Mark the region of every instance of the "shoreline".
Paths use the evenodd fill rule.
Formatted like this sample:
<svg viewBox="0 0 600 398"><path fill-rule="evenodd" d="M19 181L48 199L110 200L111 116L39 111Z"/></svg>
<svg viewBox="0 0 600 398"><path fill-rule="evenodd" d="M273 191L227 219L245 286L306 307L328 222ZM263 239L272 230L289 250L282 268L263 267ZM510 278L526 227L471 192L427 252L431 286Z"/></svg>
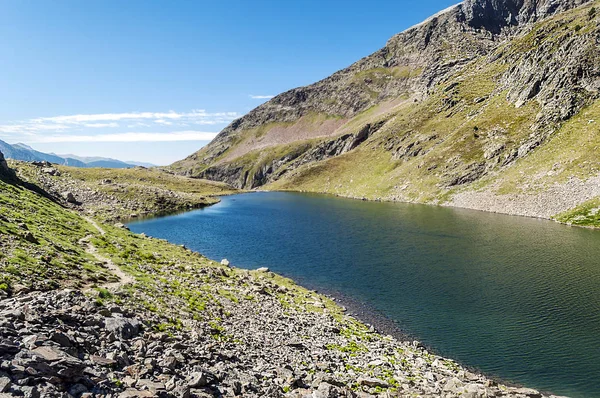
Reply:
<svg viewBox="0 0 600 398"><path fill-rule="evenodd" d="M385 199L381 198L375 199L369 199L365 197L361 197L332 193L328 192L314 191L283 189L276 189L272 190L262 189L255 189L257 190L245 191L239 193L265 192L263 193L272 192L293 193L312 194L329 196L346 199L369 202L394 203L420 205L453 209L460 209L481 212L485 213L532 219L548 221L570 227L577 228L581 228L591 230L600 230L600 226L578 225L566 222L559 221L551 217L539 216L506 212L480 209L464 206L459 206L447 204L440 204L398 200L396 199ZM229 195L235 195L236 193Z"/></svg>

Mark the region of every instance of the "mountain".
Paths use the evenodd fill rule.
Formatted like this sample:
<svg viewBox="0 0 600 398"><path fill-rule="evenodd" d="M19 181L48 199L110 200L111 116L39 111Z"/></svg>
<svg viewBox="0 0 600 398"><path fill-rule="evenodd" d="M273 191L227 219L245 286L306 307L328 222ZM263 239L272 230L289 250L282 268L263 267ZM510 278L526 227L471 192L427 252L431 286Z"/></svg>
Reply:
<svg viewBox="0 0 600 398"><path fill-rule="evenodd" d="M89 168L93 167L106 168L129 168L137 166L142 164L125 162L113 159L98 157L82 157L74 155L57 155L53 153L46 153L40 152L24 144L20 143L12 145L0 140L0 150L7 158L24 161L45 161L61 165L65 165L75 167ZM144 167L154 167L147 163L143 163Z"/></svg>
<svg viewBox="0 0 600 398"><path fill-rule="evenodd" d="M100 157L85 157L69 154L64 155L57 155L66 158L72 158L80 161L86 164L86 167L92 167L115 168L129 168L137 166L148 167L146 168L156 167L156 165L149 163L144 162L128 161L122 161L110 158Z"/></svg>
<svg viewBox="0 0 600 398"><path fill-rule="evenodd" d="M157 167L157 165L151 163L145 162L129 161L124 162L131 165L138 166L148 168Z"/></svg>
<svg viewBox="0 0 600 398"><path fill-rule="evenodd" d="M77 167L86 167L85 164L74 159L68 159L62 158L53 154L48 154L37 151L27 145L19 143L12 145L0 140L0 151L4 153L5 157L7 158L25 161L47 161L51 163L62 164Z"/></svg>
<svg viewBox="0 0 600 398"><path fill-rule="evenodd" d="M223 181L239 188L290 189L332 193L346 196L455 205L511 213L550 217L600 195L595 179L600 169L597 161L600 75L600 33L597 0L468 0L443 11L391 38L384 48L317 83L284 92L228 125L208 146L171 166L174 171L185 175Z"/></svg>
<svg viewBox="0 0 600 398"><path fill-rule="evenodd" d="M109 158L99 157L83 157L75 155L69 154L64 155L57 155L66 158L72 158L84 163L86 165L83 167L90 167L113 168L130 168L136 166L133 164L129 164L122 161Z"/></svg>

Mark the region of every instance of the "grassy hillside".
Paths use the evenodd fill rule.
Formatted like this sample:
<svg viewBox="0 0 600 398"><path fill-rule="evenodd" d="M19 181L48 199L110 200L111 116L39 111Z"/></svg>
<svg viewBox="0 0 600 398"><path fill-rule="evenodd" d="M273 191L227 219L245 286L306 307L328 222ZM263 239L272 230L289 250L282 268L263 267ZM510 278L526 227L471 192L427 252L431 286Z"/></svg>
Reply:
<svg viewBox="0 0 600 398"><path fill-rule="evenodd" d="M113 220L188 209L200 207L216 203L218 195L227 195L238 191L222 183L183 177L157 169L136 168L126 169L80 168L61 166L53 166L50 171L44 168L21 162L10 162L23 179L40 185L57 198L64 201L65 193L71 192L78 203L63 203L74 208L83 209L90 215Z"/></svg>

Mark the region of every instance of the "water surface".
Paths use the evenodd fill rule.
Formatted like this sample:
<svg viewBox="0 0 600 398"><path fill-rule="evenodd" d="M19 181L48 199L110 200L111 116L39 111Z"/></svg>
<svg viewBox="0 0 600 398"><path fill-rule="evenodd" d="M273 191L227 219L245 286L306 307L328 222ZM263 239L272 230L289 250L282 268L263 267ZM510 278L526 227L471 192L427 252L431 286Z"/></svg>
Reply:
<svg viewBox="0 0 600 398"><path fill-rule="evenodd" d="M235 266L249 268L265 266L313 287L338 291L366 303L394 320L400 328L417 337L438 353L502 378L558 394L579 397L600 396L600 232L568 227L547 221L465 210L406 204L365 202L320 195L285 193L254 193L225 197L218 205L182 214L130 223L131 230L187 246L215 260L226 258Z"/></svg>

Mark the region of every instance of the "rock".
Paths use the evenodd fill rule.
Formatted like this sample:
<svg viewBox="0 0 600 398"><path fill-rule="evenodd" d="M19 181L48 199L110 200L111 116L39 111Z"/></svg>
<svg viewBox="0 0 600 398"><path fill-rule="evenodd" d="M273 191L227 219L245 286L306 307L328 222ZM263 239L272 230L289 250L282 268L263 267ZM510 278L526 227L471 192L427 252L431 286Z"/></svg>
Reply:
<svg viewBox="0 0 600 398"><path fill-rule="evenodd" d="M527 388L518 388L514 390L514 393L527 396L527 397L534 398L541 398L542 394L537 391L533 389Z"/></svg>
<svg viewBox="0 0 600 398"><path fill-rule="evenodd" d="M166 356L161 362L160 360L159 366L160 366L169 370L174 370L177 366L177 359L173 356Z"/></svg>
<svg viewBox="0 0 600 398"><path fill-rule="evenodd" d="M458 393L462 392L464 385L464 383L459 379L455 377L453 377L453 378L447 381L443 388L443 391L445 391L453 393Z"/></svg>
<svg viewBox="0 0 600 398"><path fill-rule="evenodd" d="M11 385L11 381L10 378L6 377L0 377L0 393L4 393L8 391L9 390Z"/></svg>
<svg viewBox="0 0 600 398"><path fill-rule="evenodd" d="M90 355L90 359L92 362L101 366L105 366L109 367L114 366L117 362L117 361L99 356L94 355Z"/></svg>
<svg viewBox="0 0 600 398"><path fill-rule="evenodd" d="M119 398L139 398L152 397L156 397L156 394L150 391L146 391L140 390L133 388L127 388L126 390L118 395Z"/></svg>
<svg viewBox="0 0 600 398"><path fill-rule="evenodd" d="M356 380L358 384L370 387L380 387L385 388L389 387L389 384L380 379L369 377L361 377Z"/></svg>
<svg viewBox="0 0 600 398"><path fill-rule="evenodd" d="M60 171L53 167L45 167L41 169L41 171L42 173L53 176L60 176Z"/></svg>
<svg viewBox="0 0 600 398"><path fill-rule="evenodd" d="M69 203L74 204L78 203L73 193L71 192L64 192L62 195L65 200Z"/></svg>
<svg viewBox="0 0 600 398"><path fill-rule="evenodd" d="M230 262L226 259L222 259L221 261L221 265L227 266L228 267L230 266Z"/></svg>
<svg viewBox="0 0 600 398"><path fill-rule="evenodd" d="M29 387L31 386L24 386L19 388L22 393L24 398L40 398L40 393L37 387L35 386Z"/></svg>
<svg viewBox="0 0 600 398"><path fill-rule="evenodd" d="M261 267L257 269L257 272L261 272L263 273L270 272L270 269L267 267Z"/></svg>
<svg viewBox="0 0 600 398"><path fill-rule="evenodd" d="M154 393L158 393L166 390L165 384L164 383L156 382L153 381L148 379L141 379L136 382L136 387L140 389L146 389Z"/></svg>
<svg viewBox="0 0 600 398"><path fill-rule="evenodd" d="M207 375L203 372L197 372L190 375L189 380L188 386L191 388L199 388L204 387L208 384L208 380Z"/></svg>
<svg viewBox="0 0 600 398"><path fill-rule="evenodd" d="M124 224L122 223L115 223L113 226L116 228L128 230L130 229Z"/></svg>
<svg viewBox="0 0 600 398"><path fill-rule="evenodd" d="M65 347L71 347L72 343L70 337L63 333L59 332L56 332L51 335L50 340L51 340L59 344L60 346Z"/></svg>
<svg viewBox="0 0 600 398"><path fill-rule="evenodd" d="M58 360L68 355L56 347L42 346L43 347L38 347L31 351L35 354L39 356L50 362Z"/></svg>
<svg viewBox="0 0 600 398"><path fill-rule="evenodd" d="M139 333L141 324L138 320L128 318L120 317L105 318L105 327L107 331L114 333L114 335L121 339L130 339L134 337Z"/></svg>
<svg viewBox="0 0 600 398"><path fill-rule="evenodd" d="M68 393L73 396L75 397L79 397L82 394L87 392L88 390L86 386L78 383L79 384L75 384L69 388Z"/></svg>
<svg viewBox="0 0 600 398"><path fill-rule="evenodd" d="M0 152L0 177L4 177L6 179L13 179L14 177L14 173L9 167L6 161L2 152Z"/></svg>
<svg viewBox="0 0 600 398"><path fill-rule="evenodd" d="M29 231L28 231L24 233L23 238L24 239L29 242L35 244L39 244L39 242L35 236Z"/></svg>

